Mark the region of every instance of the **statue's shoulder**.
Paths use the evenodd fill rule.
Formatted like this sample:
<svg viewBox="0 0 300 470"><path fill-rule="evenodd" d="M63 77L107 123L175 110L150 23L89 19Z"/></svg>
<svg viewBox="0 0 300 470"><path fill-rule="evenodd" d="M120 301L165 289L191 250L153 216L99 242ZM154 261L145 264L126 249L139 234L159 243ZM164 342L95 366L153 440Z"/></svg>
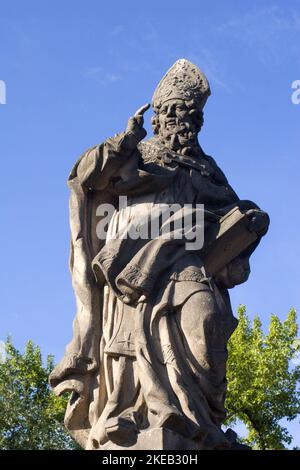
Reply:
<svg viewBox="0 0 300 470"><path fill-rule="evenodd" d="M208 155L203 152L202 159L207 161L210 166L212 167L214 174L214 179L220 184L228 184L228 181L224 173L218 165L215 160L212 156Z"/></svg>

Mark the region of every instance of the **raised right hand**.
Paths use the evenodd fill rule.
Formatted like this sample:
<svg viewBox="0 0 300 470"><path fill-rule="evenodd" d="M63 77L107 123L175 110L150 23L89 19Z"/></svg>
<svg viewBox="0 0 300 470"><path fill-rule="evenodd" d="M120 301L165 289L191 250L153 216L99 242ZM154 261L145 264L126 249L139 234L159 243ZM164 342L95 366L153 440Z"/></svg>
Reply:
<svg viewBox="0 0 300 470"><path fill-rule="evenodd" d="M143 140L147 133L143 126L144 122L144 118L143 116L146 111L150 108L150 104L148 103L138 109L134 115L129 119L127 127L126 132L132 132L136 137L139 141Z"/></svg>

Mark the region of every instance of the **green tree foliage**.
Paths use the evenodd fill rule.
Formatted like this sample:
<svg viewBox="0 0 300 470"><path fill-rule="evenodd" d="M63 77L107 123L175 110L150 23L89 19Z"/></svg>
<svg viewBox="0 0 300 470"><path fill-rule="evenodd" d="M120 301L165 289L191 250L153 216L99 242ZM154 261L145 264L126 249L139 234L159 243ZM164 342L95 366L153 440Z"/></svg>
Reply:
<svg viewBox="0 0 300 470"><path fill-rule="evenodd" d="M48 355L45 367L43 366L40 349L33 345L32 341L28 341L25 352L23 356L13 345L9 339L5 344L5 351L0 359L0 449L6 450L13 449L74 449L78 447L66 432L63 425L63 418L67 399L57 397L52 393L48 384L48 377L53 367L53 357Z"/></svg>
<svg viewBox="0 0 300 470"><path fill-rule="evenodd" d="M255 449L284 449L286 444L291 444L292 437L285 428L279 422L285 417L289 421L295 419L300 411L300 392L297 387L300 377L300 366L291 361L299 353L300 345L297 335L296 313L294 309L290 310L287 319L281 322L276 315L272 315L267 335L263 333L260 319L256 316L252 324L247 316L245 306L240 306L238 310L239 325L229 341L228 346L229 357L227 371L228 388L226 404L228 415L226 425L233 425L238 420L242 421L248 429L248 436L244 441Z"/></svg>

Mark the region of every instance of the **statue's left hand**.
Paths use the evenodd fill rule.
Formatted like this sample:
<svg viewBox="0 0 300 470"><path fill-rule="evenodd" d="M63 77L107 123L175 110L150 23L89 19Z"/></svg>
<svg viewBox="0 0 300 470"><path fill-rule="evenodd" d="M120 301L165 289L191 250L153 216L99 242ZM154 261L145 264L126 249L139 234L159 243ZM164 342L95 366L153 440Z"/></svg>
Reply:
<svg viewBox="0 0 300 470"><path fill-rule="evenodd" d="M139 141L143 140L147 133L143 126L144 124L144 118L143 116L146 111L150 108L150 104L148 103L138 109L134 115L129 119L127 127L126 132L132 132L136 137Z"/></svg>

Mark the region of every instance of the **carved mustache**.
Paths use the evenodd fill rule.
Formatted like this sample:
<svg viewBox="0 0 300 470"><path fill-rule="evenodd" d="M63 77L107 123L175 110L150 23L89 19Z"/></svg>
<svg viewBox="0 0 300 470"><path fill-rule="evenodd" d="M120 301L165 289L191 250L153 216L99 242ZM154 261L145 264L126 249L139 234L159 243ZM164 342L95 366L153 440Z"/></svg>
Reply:
<svg viewBox="0 0 300 470"><path fill-rule="evenodd" d="M180 129L188 131L192 129L193 126L192 123L180 120L176 118L166 118L165 123L166 127L169 124L175 125Z"/></svg>
<svg viewBox="0 0 300 470"><path fill-rule="evenodd" d="M161 134L164 134L164 136L169 136L175 134L177 134L179 138L181 137L186 139L190 139L194 137L196 133L194 127L194 126L187 122L179 122L176 120L165 121L165 125L161 130ZM168 124L173 124L172 128L169 128Z"/></svg>

